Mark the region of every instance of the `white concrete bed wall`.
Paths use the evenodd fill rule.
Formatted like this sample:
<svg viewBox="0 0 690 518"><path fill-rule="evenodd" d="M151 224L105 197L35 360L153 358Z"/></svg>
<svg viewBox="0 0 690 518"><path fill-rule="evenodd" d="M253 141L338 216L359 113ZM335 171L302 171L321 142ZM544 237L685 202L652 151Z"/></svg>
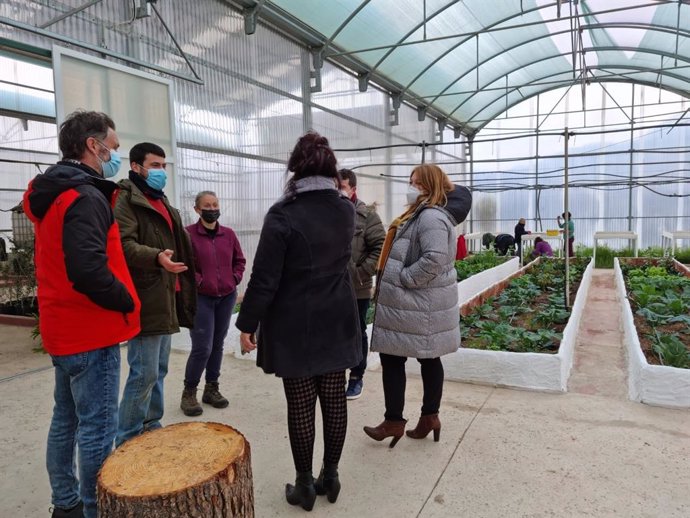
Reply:
<svg viewBox="0 0 690 518"><path fill-rule="evenodd" d="M628 378L629 398L646 404L678 408L690 408L690 370L666 366L650 365L642 352L626 290L618 258L614 258L614 262L616 289L620 304L626 354L628 362Z"/></svg>
<svg viewBox="0 0 690 518"><path fill-rule="evenodd" d="M515 257L499 265L476 274L458 283L459 306L464 304L489 287L506 278L519 270L519 258Z"/></svg>

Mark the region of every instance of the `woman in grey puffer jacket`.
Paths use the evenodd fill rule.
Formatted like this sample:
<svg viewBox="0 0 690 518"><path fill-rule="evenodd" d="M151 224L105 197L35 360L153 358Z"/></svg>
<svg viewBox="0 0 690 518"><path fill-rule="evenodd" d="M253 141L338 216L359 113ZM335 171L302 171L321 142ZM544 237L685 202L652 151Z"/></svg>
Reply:
<svg viewBox="0 0 690 518"><path fill-rule="evenodd" d="M402 437L406 421L403 417L405 384L405 363L408 357L416 358L420 362L424 393L420 419L415 429L407 432L408 437L422 439L433 430L435 442L439 440L441 426L438 415L442 394L444 374L440 356L454 352L460 347L459 315L456 274L454 267L456 244L454 227L465 219L471 207L471 193L467 188L453 185L444 172L436 165L424 164L415 168L411 175L408 195L410 206L404 214L392 222L381 254L379 280L371 350L380 352L385 403L385 419L378 427L363 427L366 434L379 441L392 436L391 447Z"/></svg>

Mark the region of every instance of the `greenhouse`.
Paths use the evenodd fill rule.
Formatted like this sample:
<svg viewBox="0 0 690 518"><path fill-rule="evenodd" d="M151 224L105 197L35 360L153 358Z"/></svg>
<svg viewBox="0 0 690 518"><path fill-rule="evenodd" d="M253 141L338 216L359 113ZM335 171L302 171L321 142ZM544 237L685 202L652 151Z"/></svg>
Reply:
<svg viewBox="0 0 690 518"><path fill-rule="evenodd" d="M0 0L0 394L2 398L0 516L38 516L115 516L288 516L311 510L316 516L686 516L690 501L685 487L690 418L690 1L672 0ZM80 409L72 408L74 440L55 443L61 366L66 357L95 355L107 342L117 357L113 435L103 439L108 456L89 469ZM319 401L312 477L300 468L291 380L314 380ZM326 378L345 370L346 397L341 458L334 461ZM138 431L125 430L140 361L156 370L144 397L161 415L145 410ZM433 342L450 329L462 338L441 353L389 351L387 339L405 345L411 335ZM298 160L315 132L334 172L303 178ZM64 185L41 213L47 178L78 172L86 186ZM341 195L305 218L294 206L327 188ZM106 113L101 130L68 133L75 113ZM442 214L448 242L424 252L439 228L425 229L431 212ZM135 358L134 343L145 350L160 336L160 360ZM436 202L428 175L450 182ZM356 246L371 248L376 238L376 254L356 259ZM350 210L355 202L355 228L335 212ZM149 328L157 310L166 317L166 327ZM453 324L428 333L448 312ZM67 137L79 141L74 155L65 154ZM445 253L445 286L435 261ZM406 404L404 417L395 410L399 391ZM305 354L303 343L326 342ZM151 225L137 203L156 215ZM392 393L393 368L402 381ZM122 167L105 174L118 156ZM99 401L94 385L85 399ZM401 276L391 280L397 260Z"/></svg>

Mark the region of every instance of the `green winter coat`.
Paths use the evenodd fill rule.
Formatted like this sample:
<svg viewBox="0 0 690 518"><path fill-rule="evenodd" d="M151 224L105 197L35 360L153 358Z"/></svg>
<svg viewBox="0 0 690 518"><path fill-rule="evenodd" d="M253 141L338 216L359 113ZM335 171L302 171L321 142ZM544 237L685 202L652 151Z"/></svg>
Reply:
<svg viewBox="0 0 690 518"><path fill-rule="evenodd" d="M355 231L352 242L352 258L348 266L357 299L371 299L373 284L372 280L383 245L385 238L385 230L374 206L367 206L362 200L357 200L355 207L356 212L355 219Z"/></svg>
<svg viewBox="0 0 690 518"><path fill-rule="evenodd" d="M171 216L173 227L173 233L165 219L148 201L140 189L126 179L119 182L120 191L117 197L114 212L115 216L120 228L121 239L126 260L139 297L141 301L141 336L172 334L178 332L180 326L192 328L196 306L195 278L193 255L190 239L183 225L178 210L171 207L165 196L162 200ZM183 262L189 269L178 275L168 272L159 265L157 257L159 253L166 249L174 250L172 261ZM179 278L181 290L176 293L176 277Z"/></svg>

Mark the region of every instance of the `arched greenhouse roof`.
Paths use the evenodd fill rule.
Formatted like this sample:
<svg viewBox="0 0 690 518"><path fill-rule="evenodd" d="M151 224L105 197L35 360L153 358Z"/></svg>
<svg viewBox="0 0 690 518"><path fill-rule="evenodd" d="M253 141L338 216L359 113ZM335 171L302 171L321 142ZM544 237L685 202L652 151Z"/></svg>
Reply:
<svg viewBox="0 0 690 518"><path fill-rule="evenodd" d="M392 94L394 107L402 100L418 108L421 117L429 114L459 131L472 135L502 112L528 98L551 89L594 82L623 81L656 86L687 97L690 89L690 0L386 0L233 0L245 13L245 30L250 33L257 19L265 21L309 45L312 50L312 65L318 91L319 71L323 58L338 62L359 74L361 91L372 81Z"/></svg>

